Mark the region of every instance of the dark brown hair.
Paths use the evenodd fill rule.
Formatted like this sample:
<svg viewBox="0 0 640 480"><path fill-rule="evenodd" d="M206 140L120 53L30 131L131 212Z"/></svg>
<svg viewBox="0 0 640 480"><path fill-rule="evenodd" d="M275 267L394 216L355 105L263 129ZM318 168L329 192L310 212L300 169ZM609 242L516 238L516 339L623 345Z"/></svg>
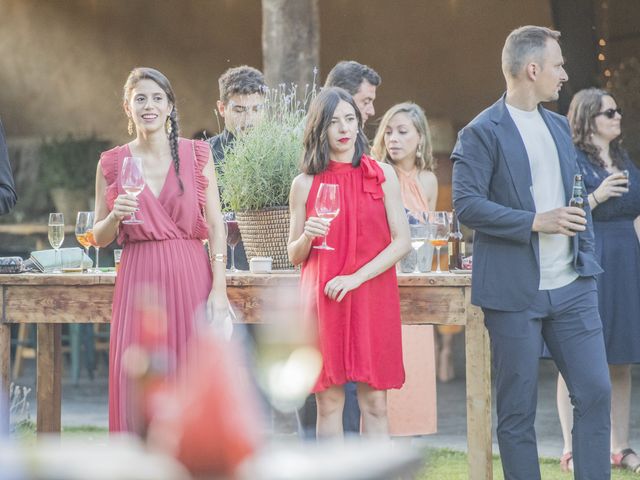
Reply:
<svg viewBox="0 0 640 480"><path fill-rule="evenodd" d="M309 109L303 139L303 155L300 169L306 174L313 175L323 172L328 168L330 157L330 149L327 134L335 110L340 101L345 101L353 107L359 126L362 124L361 114L351 95L342 88L334 87L325 87L313 100ZM355 150L352 162L353 167L358 166L367 146L367 141L360 127L359 127L355 143Z"/></svg>
<svg viewBox="0 0 640 480"><path fill-rule="evenodd" d="M255 93L266 94L267 88L262 72L250 66L244 65L242 66L230 68L221 75L218 80L220 96L220 100L226 105L230 97L234 95L250 95Z"/></svg>
<svg viewBox="0 0 640 480"><path fill-rule="evenodd" d="M602 99L607 96L613 98L615 97L605 90L594 88L589 88L582 90L575 94L569 106L568 117L572 132L572 138L574 143L578 148L586 153L590 161L595 165L603 168L606 166L600 156L600 148L592 143L592 135L597 133L595 119L597 115L602 107ZM609 143L609 152L613 165L621 169L624 168L623 164L624 152L621 146L622 137L618 136Z"/></svg>
<svg viewBox="0 0 640 480"><path fill-rule="evenodd" d="M342 61L335 65L328 75L325 82L325 87L339 87L345 90L351 95L355 95L358 91L363 81L365 80L372 85L378 87L381 83L381 78L379 74L369 66L361 64L355 61Z"/></svg>
<svg viewBox="0 0 640 480"><path fill-rule="evenodd" d="M171 130L169 134L169 141L174 168L181 192L185 190L179 175L180 163L178 148L179 127L177 117L177 110L175 94L169 81L166 76L156 69L144 67L137 67L131 71L125 83L123 98L125 103L129 103L131 91L142 80L151 80L157 84L166 94L169 102L173 107L169 116Z"/></svg>

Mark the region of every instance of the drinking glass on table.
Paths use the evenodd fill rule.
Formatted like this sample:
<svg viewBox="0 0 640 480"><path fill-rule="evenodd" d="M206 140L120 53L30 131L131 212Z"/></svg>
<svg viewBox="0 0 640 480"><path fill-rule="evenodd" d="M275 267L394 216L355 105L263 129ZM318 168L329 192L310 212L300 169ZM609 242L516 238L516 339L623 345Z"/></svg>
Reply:
<svg viewBox="0 0 640 480"><path fill-rule="evenodd" d="M428 212L429 225L431 226L429 233L429 242L436 248L437 254L437 268L435 273L442 273L440 266L440 251L441 247L447 245L450 233L449 212L443 211Z"/></svg>
<svg viewBox="0 0 640 480"><path fill-rule="evenodd" d="M235 213L231 212L224 213L227 243L231 250L231 263L229 271L232 272L237 272L238 270L235 266L235 248L240 240L241 236L238 224Z"/></svg>
<svg viewBox="0 0 640 480"><path fill-rule="evenodd" d="M94 222L94 212L86 212L78 212L75 230L76 239L84 248L88 257L90 247L92 244L91 239L93 239L93 235L92 231ZM86 272L89 270L84 268L83 257L81 263L82 271Z"/></svg>
<svg viewBox="0 0 640 480"><path fill-rule="evenodd" d="M142 157L125 157L122 165L121 180L122 186L126 193L136 197L141 193L145 186L145 182L143 172L142 161ZM143 220L137 218L134 211L128 219L123 220L123 224L139 224L143 223Z"/></svg>
<svg viewBox="0 0 640 480"><path fill-rule="evenodd" d="M52 273L62 273L61 269L58 265L58 260L59 250L64 240L64 217L62 213L50 213L48 224L48 236L49 242L54 251L54 260L55 264Z"/></svg>
<svg viewBox="0 0 640 480"><path fill-rule="evenodd" d="M419 272L418 261L420 247L421 248L429 238L429 226L427 222L427 212L407 212L407 216L410 229L411 243L413 249L416 253L415 258L415 267L413 267L413 272Z"/></svg>
<svg viewBox="0 0 640 480"><path fill-rule="evenodd" d="M321 183L318 190L315 202L315 209L318 217L329 221L329 223L339 214L340 206L339 185L335 184L329 184ZM326 234L321 245L315 246L312 248L328 250L334 250L334 248L327 245Z"/></svg>

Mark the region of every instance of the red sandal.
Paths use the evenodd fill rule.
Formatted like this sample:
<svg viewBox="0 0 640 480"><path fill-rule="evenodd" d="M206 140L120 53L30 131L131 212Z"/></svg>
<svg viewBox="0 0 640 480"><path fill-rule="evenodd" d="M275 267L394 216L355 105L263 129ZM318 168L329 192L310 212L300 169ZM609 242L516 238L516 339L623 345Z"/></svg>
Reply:
<svg viewBox="0 0 640 480"><path fill-rule="evenodd" d="M561 456L560 461L560 465L561 471L566 473L573 472L574 468L573 467L573 461L572 452L566 452Z"/></svg>
<svg viewBox="0 0 640 480"><path fill-rule="evenodd" d="M628 470L634 473L640 473L640 458L633 449L627 448L618 453L611 454L611 462L612 466L619 468Z"/></svg>

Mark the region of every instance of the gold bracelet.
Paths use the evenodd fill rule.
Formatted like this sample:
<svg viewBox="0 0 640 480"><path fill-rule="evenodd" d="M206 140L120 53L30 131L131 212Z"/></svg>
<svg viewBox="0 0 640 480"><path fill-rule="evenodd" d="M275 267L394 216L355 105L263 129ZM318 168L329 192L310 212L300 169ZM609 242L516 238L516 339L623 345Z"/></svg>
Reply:
<svg viewBox="0 0 640 480"><path fill-rule="evenodd" d="M221 262L226 264L227 260L227 254L217 253L216 253L212 255L212 260L215 262Z"/></svg>

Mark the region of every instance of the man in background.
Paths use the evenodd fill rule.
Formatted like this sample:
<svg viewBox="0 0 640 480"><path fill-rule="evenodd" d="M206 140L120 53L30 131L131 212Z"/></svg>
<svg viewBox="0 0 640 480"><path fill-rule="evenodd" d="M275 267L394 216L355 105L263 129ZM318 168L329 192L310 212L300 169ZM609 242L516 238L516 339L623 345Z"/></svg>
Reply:
<svg viewBox="0 0 640 480"><path fill-rule="evenodd" d="M267 87L263 75L259 70L245 65L228 69L219 77L219 99L216 106L217 112L224 120L224 128L221 133L208 139L216 166L224 169L225 151L232 147L236 138L257 123L262 115ZM248 270L249 268L242 240L235 248L235 266L241 270ZM231 254L230 247L227 247L228 261L226 268L230 268Z"/></svg>
<svg viewBox="0 0 640 480"><path fill-rule="evenodd" d="M325 87L338 87L342 88L351 94L362 116L363 126L371 116L375 115L374 103L376 96L376 89L381 83L381 77L376 71L369 67L354 61L341 61L333 67L329 73L325 82Z"/></svg>

